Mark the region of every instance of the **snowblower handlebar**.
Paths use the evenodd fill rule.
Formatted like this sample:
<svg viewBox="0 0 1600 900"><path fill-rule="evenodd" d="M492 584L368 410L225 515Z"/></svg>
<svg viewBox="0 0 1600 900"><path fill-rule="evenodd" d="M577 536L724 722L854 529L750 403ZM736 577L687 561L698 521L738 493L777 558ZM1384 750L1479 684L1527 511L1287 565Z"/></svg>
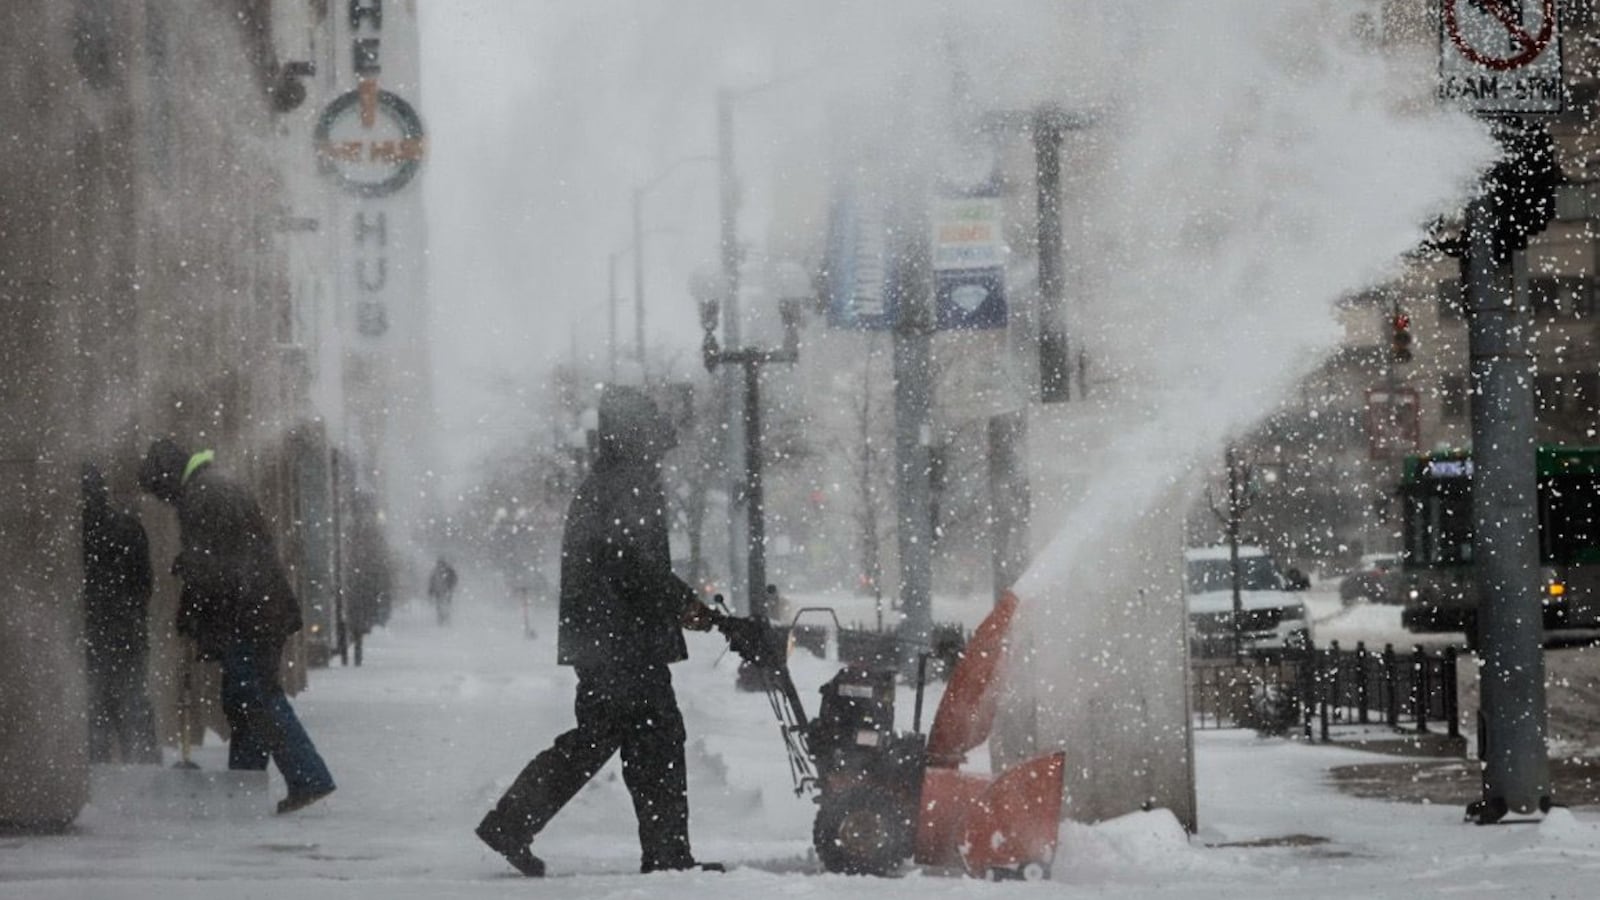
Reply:
<svg viewBox="0 0 1600 900"><path fill-rule="evenodd" d="M731 649L743 660L750 665L766 670L785 665L785 653L776 630L759 619L739 617L714 612L711 625L726 638Z"/></svg>
<svg viewBox="0 0 1600 900"><path fill-rule="evenodd" d="M760 617L738 617L715 608L727 609L718 595L711 610L711 626L726 638L732 651L758 675L760 685L767 695L780 726L780 733L786 747L797 794L815 787L816 775L806 743L808 720L787 666L787 642L782 633Z"/></svg>

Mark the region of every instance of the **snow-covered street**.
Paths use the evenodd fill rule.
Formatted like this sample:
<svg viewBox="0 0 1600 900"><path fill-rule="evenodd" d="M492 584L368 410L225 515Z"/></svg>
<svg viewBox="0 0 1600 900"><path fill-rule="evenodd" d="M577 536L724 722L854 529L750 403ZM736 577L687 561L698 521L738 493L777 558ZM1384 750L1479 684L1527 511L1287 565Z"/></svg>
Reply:
<svg viewBox="0 0 1600 900"><path fill-rule="evenodd" d="M960 895L1186 897L1408 897L1449 893L1475 897L1503 891L1538 897L1588 897L1600 872L1600 809L1557 810L1542 824L1479 828L1461 823L1460 809L1356 799L1339 793L1323 778L1328 768L1376 759L1363 751L1258 739L1247 731L1196 734L1201 832L1189 839L1165 812L1138 814L1092 827L1065 824L1052 883L996 884L915 872L889 880L825 875L809 852L812 803L795 797L766 697L734 691L732 657L723 658L717 635L693 635L690 660L675 667L676 686L688 725L693 840L698 857L732 863L729 874L638 875L632 809L614 761L535 842L553 875L542 883L522 879L471 835L472 827L526 760L571 723L572 673L553 664L553 620L535 621L538 638L525 638L517 610L464 596L456 626L441 630L413 606L371 637L365 666L318 671L295 703L341 784L330 799L288 818L267 814L283 788L275 772L269 794L180 816L163 812L153 798L123 797L121 813L99 796L69 835L0 838L0 898L132 898L513 897L749 897L757 895L916 898ZM800 655L793 666L802 696L809 704L834 664ZM196 755L206 770L222 769L225 749L212 741ZM180 787L190 773L166 770L161 780Z"/></svg>

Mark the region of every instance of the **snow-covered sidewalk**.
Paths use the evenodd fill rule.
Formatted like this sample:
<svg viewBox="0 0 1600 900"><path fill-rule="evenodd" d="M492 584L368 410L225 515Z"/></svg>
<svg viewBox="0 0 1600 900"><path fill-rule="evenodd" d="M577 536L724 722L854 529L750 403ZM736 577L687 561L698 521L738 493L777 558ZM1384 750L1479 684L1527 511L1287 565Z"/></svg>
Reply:
<svg viewBox="0 0 1600 900"><path fill-rule="evenodd" d="M266 814L284 788L274 772L270 792L240 814L236 804L220 806L211 816L129 815L103 797L83 812L74 834L0 838L0 898L240 898L680 897L710 900L782 895L903 898L959 896L1280 897L1414 897L1418 895L1592 897L1600 881L1600 811L1557 811L1542 824L1481 828L1463 825L1459 809L1366 800L1340 794L1323 776L1330 767L1375 759L1357 750L1266 740L1241 731L1197 734L1200 834L1188 839L1165 812L1138 814L1092 827L1065 825L1053 883L996 884L916 874L888 880L822 875L809 850L812 803L795 797L767 698L734 691L733 663L716 635L691 635L691 659L673 671L688 726L692 827L696 855L737 864L734 872L639 876L632 810L615 761L559 816L535 846L556 876L537 883L522 879L474 839L471 828L526 761L571 723L572 673L553 664L553 615L536 618L537 640L523 636L520 612L465 598L451 629L402 611L391 627L370 637L365 666L318 671L295 703L341 786L331 798L291 817ZM833 665L801 656L794 673L808 708ZM196 756L207 770L223 769L225 748L212 744Z"/></svg>

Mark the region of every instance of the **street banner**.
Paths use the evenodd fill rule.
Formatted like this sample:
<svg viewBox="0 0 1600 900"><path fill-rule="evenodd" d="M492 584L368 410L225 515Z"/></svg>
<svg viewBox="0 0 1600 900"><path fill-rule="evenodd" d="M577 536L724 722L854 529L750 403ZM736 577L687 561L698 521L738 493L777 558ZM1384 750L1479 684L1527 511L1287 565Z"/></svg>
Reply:
<svg viewBox="0 0 1600 900"><path fill-rule="evenodd" d="M1004 269L1007 254L1001 223L1001 199L993 196L939 197L932 203L931 266L934 271L936 324L939 329L1004 328L1007 320Z"/></svg>
<svg viewBox="0 0 1600 900"><path fill-rule="evenodd" d="M849 180L836 185L831 206L827 252L828 320L830 327L864 330L890 330L897 323L897 309L891 289L888 257L887 225L882 207L860 191L855 181Z"/></svg>
<svg viewBox="0 0 1600 900"><path fill-rule="evenodd" d="M937 199L933 204L932 267L936 272L956 270L999 268L1005 261L1005 248L1001 227L1001 200L996 197L948 198Z"/></svg>
<svg viewBox="0 0 1600 900"><path fill-rule="evenodd" d="M1440 99L1475 113L1555 113L1563 111L1562 52L1556 0L1440 0L1440 80L1438 90Z"/></svg>

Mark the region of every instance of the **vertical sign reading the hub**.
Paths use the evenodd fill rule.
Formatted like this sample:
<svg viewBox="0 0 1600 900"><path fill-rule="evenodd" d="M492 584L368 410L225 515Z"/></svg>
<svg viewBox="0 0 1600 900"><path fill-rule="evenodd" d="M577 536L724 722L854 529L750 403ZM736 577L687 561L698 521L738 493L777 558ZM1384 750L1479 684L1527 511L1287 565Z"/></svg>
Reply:
<svg viewBox="0 0 1600 900"><path fill-rule="evenodd" d="M391 299L391 231L405 227L391 218L391 204L384 201L407 187L416 175L425 154L425 131L419 115L401 94L379 86L385 63L384 42L385 11L383 0L349 0L342 23L355 87L337 95L323 110L314 133L319 170L355 201L342 204L350 288L349 319L356 333L371 340L388 334L394 318Z"/></svg>
<svg viewBox="0 0 1600 900"><path fill-rule="evenodd" d="M353 481L385 498L386 510L405 520L399 505L423 494L430 453L426 437L432 430L426 265L426 229L418 181L427 153L427 134L417 108L420 69L417 3L391 0L331 0L326 21L326 51L319 68L332 74L329 93L316 121L313 139L316 166L326 186L328 233L337 260L336 302L343 431L338 441L350 458Z"/></svg>

